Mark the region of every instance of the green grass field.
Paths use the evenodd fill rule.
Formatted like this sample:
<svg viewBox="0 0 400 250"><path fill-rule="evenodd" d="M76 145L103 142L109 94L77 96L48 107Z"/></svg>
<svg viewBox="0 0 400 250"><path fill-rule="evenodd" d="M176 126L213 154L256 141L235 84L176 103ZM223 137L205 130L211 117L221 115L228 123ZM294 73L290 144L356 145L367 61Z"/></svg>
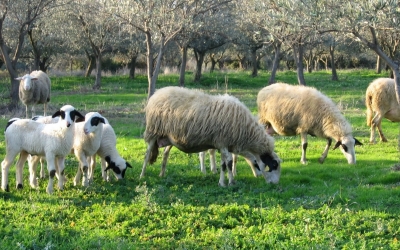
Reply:
<svg viewBox="0 0 400 250"><path fill-rule="evenodd" d="M308 85L317 88L335 101L353 127L353 135L365 145L356 148L357 165L348 165L340 150L331 150L324 164L319 164L318 159L327 141L317 138L309 138L308 165L300 165L301 146L300 137L275 136L277 154L283 159L281 180L278 185L266 184L263 178L255 178L243 158L239 158L236 185L223 188L218 186L219 174L214 175L208 170L207 175L201 174L197 154L185 154L174 148L171 152L165 178L159 178L161 158L153 165L147 167L146 177L139 179L146 148L142 135L145 129L143 109L147 98L147 79L140 75L134 80L116 76L103 78L101 91L93 92L90 87L94 80L77 77L52 77L52 98L50 106L51 113L65 104L70 104L83 113L98 111L109 119L117 134L119 152L134 168L127 171L124 181L103 182L98 165L94 182L87 188L72 185L72 180L77 170L78 162L72 155L66 161L67 184L63 192L56 189L53 195L46 194L47 179L41 180L39 189L35 190L29 186L27 165L24 170L24 188L18 191L15 186L15 166L11 167L9 178L10 192L0 191L0 249L258 249L400 249L400 211L399 124L383 120L383 128L389 143L369 144L369 129L366 125L364 99L366 87L373 79L383 76L367 70L339 71L340 82L331 82L329 72L322 71L304 75ZM188 74L187 88L198 88L213 94L228 93L237 97L248 106L252 113L257 114L256 97L259 90L267 84L269 72L261 72L259 77L251 78L247 72L205 74L200 84L190 82L192 75ZM177 75L164 75L159 78L157 87L177 85ZM7 103L9 80L0 78L1 105ZM296 84L295 72L280 72L277 76L278 81ZM8 119L18 115L24 116L24 107L19 112L2 114L0 118L0 128L4 128ZM5 152L4 133L0 133L0 160L4 160Z"/></svg>

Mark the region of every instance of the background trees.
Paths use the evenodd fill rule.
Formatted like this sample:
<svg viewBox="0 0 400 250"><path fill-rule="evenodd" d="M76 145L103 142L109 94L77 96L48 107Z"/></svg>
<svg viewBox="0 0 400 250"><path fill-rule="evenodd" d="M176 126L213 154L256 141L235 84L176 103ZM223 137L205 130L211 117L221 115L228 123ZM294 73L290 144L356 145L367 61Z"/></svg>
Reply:
<svg viewBox="0 0 400 250"><path fill-rule="evenodd" d="M218 70L232 68L245 70L250 69L253 77L257 76L257 71L262 67L271 71L269 83L275 82L275 75L278 69L285 67L297 70L299 84L306 84L303 72L330 68L333 80L338 79L335 69L346 67L369 67L377 65L377 71L387 66L400 82L397 63L399 39L399 7L397 1L371 0L367 1L297 0L250 0L245 3L237 0L167 0L163 1L145 0L132 1L128 0L97 0L93 1L81 0L0 0L0 67L8 72L11 84L10 92L12 108L18 103L18 82L13 80L20 72L24 74L34 69L51 70L67 70L65 64L58 63L63 60L77 61L80 57L87 60L75 66L69 63L69 69L85 69L88 77L94 69L95 77L94 88L101 88L102 63L105 56L110 63L126 65L129 69L131 79L135 76L136 65L146 69L149 87L148 92L149 97L155 91L158 75L166 67L180 69L180 80L177 84L184 86L185 72L189 66L194 72L194 81L199 81L206 65L213 71L218 62ZM163 57L167 49L168 61Z"/></svg>

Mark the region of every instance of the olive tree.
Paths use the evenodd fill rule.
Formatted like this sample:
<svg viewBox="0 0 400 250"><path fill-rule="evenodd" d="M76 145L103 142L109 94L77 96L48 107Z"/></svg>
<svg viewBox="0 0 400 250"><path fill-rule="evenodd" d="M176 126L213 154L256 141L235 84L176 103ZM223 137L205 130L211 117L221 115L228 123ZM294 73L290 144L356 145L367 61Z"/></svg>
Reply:
<svg viewBox="0 0 400 250"><path fill-rule="evenodd" d="M119 17L121 21L130 25L135 29L141 32L145 35L148 84L148 99L155 91L156 83L160 70L161 62L166 45L175 39L176 36L190 26L196 16L200 13L206 12L218 6L233 1L231 0L167 0L163 1L145 0L129 1L131 0L112 0L113 8L109 10L115 15Z"/></svg>
<svg viewBox="0 0 400 250"><path fill-rule="evenodd" d="M3 61L10 76L11 82L10 95L11 101L8 109L13 109L17 107L19 99L18 95L19 81L14 79L18 77L17 64L22 55L23 48L25 44L28 32L38 20L48 14L50 10L59 6L60 1L54 0L32 0L28 1L22 0L0 0L0 49Z"/></svg>

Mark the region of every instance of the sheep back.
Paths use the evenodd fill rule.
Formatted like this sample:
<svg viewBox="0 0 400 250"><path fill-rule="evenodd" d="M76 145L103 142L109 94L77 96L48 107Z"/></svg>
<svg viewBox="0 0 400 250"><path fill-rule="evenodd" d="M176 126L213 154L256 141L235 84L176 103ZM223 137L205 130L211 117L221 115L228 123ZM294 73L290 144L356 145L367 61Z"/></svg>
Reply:
<svg viewBox="0 0 400 250"><path fill-rule="evenodd" d="M34 71L29 75L32 77L39 78L36 80L31 80L32 88L28 91L24 89L24 80L20 80L19 91L19 97L23 104L25 105L38 104L42 104L46 103L50 101L51 83L51 82L47 74L42 71Z"/></svg>
<svg viewBox="0 0 400 250"><path fill-rule="evenodd" d="M57 124L44 124L33 121L29 119L21 119L12 123L5 132L7 151L26 151L28 154L45 156L45 153L51 153L57 156L65 156L72 150L72 140L67 139L73 136L73 129L66 127L62 127ZM46 143L37 143L38 137L41 140L46 140ZM24 130L24 134L20 132Z"/></svg>
<svg viewBox="0 0 400 250"><path fill-rule="evenodd" d="M275 83L260 90L257 97L257 102L259 114L259 119L260 123L272 127L278 134L290 136L305 133L315 136L325 138L332 138L338 141L345 136L351 135L352 131L351 127L332 100L314 88L298 85L296 86L283 83Z"/></svg>
<svg viewBox="0 0 400 250"><path fill-rule="evenodd" d="M235 97L227 95L209 95L197 90L191 90L179 87L166 87L156 91L154 95L149 99L145 109L146 113L146 129L144 135L145 141L148 142L154 138L167 137L172 143L176 147L185 152L191 153L203 151L210 148L228 148L230 152L239 153L243 151L250 150L255 154L271 153L274 149L274 142L272 137L267 134L262 126L257 121L248 108Z"/></svg>

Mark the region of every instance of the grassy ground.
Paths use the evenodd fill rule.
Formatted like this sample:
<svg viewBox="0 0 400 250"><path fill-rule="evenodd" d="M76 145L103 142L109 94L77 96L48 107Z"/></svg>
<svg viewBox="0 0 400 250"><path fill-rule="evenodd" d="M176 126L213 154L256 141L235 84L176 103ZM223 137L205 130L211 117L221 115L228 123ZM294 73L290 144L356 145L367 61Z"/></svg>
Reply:
<svg viewBox="0 0 400 250"><path fill-rule="evenodd" d="M97 92L91 90L92 79L76 77L52 77L52 98L50 108L52 112L65 104L71 104L84 113L97 110L110 120L118 137L118 149L121 155L131 163L134 169L128 169L125 180L106 183L102 181L98 165L94 183L87 188L73 186L72 179L77 169L77 161L71 155L67 160L67 176L69 180L64 191L57 191L52 195L45 194L47 180L41 180L39 190L29 188L27 166L24 171L24 190L15 189L15 167L10 168L10 193L0 191L0 236L2 249L232 249L240 248L253 249L398 249L400 245L400 183L398 139L400 125L384 120L383 127L389 143L369 144L369 129L366 125L364 98L366 88L371 81L379 76L368 70L339 71L340 82L331 82L329 72L318 72L305 75L308 86L314 86L333 99L353 126L354 136L365 144L356 148L357 165L349 165L339 150L332 150L322 166L317 161L325 145L325 141L317 138L309 138L308 165L300 165L300 138L276 136L276 151L283 160L281 180L277 185L266 184L262 178L254 178L250 169L243 159L239 160L237 184L226 188L218 187L218 176L208 172L205 176L200 172L197 154L189 155L172 149L165 178L158 177L160 162L148 167L145 178L139 179L146 147L142 137L144 130L143 109L146 100L147 80L142 75L133 80L123 77L108 77L103 79L102 90ZM265 85L269 76L267 72L261 72L259 77L251 78L248 73L206 74L200 84L190 82L191 77L189 73L187 87L200 89L213 94L226 92L236 96L256 115L256 94ZM157 88L177 84L177 75L160 76ZM292 72L280 72L276 78L280 81L296 84L296 75ZM4 127L9 118L24 115L22 107L19 112L2 114L0 118L0 127ZM7 79L0 79L0 93L6 98L8 83ZM0 159L4 159L5 151L4 134L0 133Z"/></svg>

